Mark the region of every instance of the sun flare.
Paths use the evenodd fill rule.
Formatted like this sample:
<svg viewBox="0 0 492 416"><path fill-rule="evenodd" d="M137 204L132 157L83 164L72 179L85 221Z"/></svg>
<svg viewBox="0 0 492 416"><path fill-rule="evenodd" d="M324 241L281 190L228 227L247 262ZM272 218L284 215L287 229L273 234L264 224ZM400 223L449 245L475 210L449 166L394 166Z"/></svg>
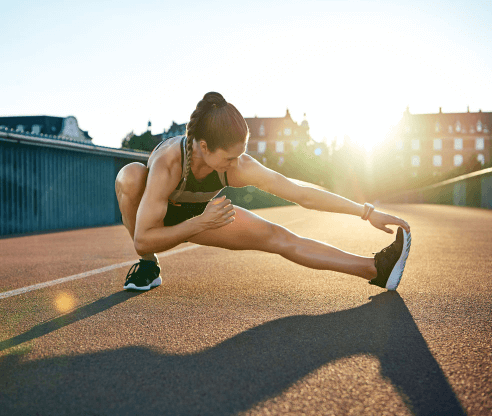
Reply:
<svg viewBox="0 0 492 416"><path fill-rule="evenodd" d="M67 293L62 293L57 296L57 297L55 301L55 305L57 310L60 312L66 312L72 309L75 304L75 302L74 297Z"/></svg>

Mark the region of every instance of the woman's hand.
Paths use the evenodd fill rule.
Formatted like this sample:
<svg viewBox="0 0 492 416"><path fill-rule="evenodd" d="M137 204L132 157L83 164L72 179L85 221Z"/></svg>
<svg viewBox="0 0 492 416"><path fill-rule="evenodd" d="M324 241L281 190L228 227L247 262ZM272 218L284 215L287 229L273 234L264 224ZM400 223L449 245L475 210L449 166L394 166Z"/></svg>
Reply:
<svg viewBox="0 0 492 416"><path fill-rule="evenodd" d="M375 210L371 214L367 220L375 227L388 233L393 234L394 232L393 230L387 227L387 225L396 225L402 227L405 231L410 232L410 228L409 224L400 218Z"/></svg>
<svg viewBox="0 0 492 416"><path fill-rule="evenodd" d="M231 201L224 196L216 199L211 200L207 205L204 211L200 216L203 222L206 229L214 229L219 228L231 223L235 220L234 216L236 213L232 204L231 205Z"/></svg>

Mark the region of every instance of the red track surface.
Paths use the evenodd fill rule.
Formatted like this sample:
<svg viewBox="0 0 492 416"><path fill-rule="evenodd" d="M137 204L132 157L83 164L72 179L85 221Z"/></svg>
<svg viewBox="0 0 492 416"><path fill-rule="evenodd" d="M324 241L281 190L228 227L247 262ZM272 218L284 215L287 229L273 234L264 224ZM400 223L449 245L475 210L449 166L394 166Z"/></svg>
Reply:
<svg viewBox="0 0 492 416"><path fill-rule="evenodd" d="M128 266L0 300L0 414L78 414L82 415L163 414L203 415L232 414L450 414L488 415L492 412L491 339L492 288L491 284L492 211L429 205L392 205L384 209L406 219L412 226L412 248L398 293L388 293L357 278L332 272L307 269L272 254L201 247L162 258L164 285L142 295L121 291ZM130 240L122 225L0 240L1 275L0 293L137 259ZM363 256L387 246L394 238L353 217L308 211L298 207L282 207L256 211L261 215L307 237L314 238Z"/></svg>

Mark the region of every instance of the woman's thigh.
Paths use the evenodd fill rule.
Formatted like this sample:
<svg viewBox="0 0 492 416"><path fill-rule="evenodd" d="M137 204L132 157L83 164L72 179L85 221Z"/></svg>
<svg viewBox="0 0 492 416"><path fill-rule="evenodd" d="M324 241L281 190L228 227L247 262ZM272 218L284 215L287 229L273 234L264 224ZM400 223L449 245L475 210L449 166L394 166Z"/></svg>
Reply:
<svg viewBox="0 0 492 416"><path fill-rule="evenodd" d="M247 210L237 206L233 206L236 212L235 221L221 228L205 231L189 239L189 241L197 244L224 248L234 250L256 250L279 253L286 244L295 243L295 239L299 237L283 227L270 222Z"/></svg>

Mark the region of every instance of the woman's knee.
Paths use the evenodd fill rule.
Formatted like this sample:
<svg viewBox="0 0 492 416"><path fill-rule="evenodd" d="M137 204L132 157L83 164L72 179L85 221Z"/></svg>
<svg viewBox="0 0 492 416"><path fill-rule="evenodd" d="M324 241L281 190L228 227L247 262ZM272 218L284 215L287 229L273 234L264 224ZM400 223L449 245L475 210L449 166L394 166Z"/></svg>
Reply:
<svg viewBox="0 0 492 416"><path fill-rule="evenodd" d="M123 167L119 172L116 178L115 187L117 193L121 193L129 195L138 195L142 193L145 188L146 179L147 179L148 170L146 166L138 162L133 162Z"/></svg>
<svg viewBox="0 0 492 416"><path fill-rule="evenodd" d="M269 225L267 235L265 239L268 249L268 251L280 254L289 249L293 245L295 245L296 241L299 237L293 233L289 230L282 226L273 223Z"/></svg>

